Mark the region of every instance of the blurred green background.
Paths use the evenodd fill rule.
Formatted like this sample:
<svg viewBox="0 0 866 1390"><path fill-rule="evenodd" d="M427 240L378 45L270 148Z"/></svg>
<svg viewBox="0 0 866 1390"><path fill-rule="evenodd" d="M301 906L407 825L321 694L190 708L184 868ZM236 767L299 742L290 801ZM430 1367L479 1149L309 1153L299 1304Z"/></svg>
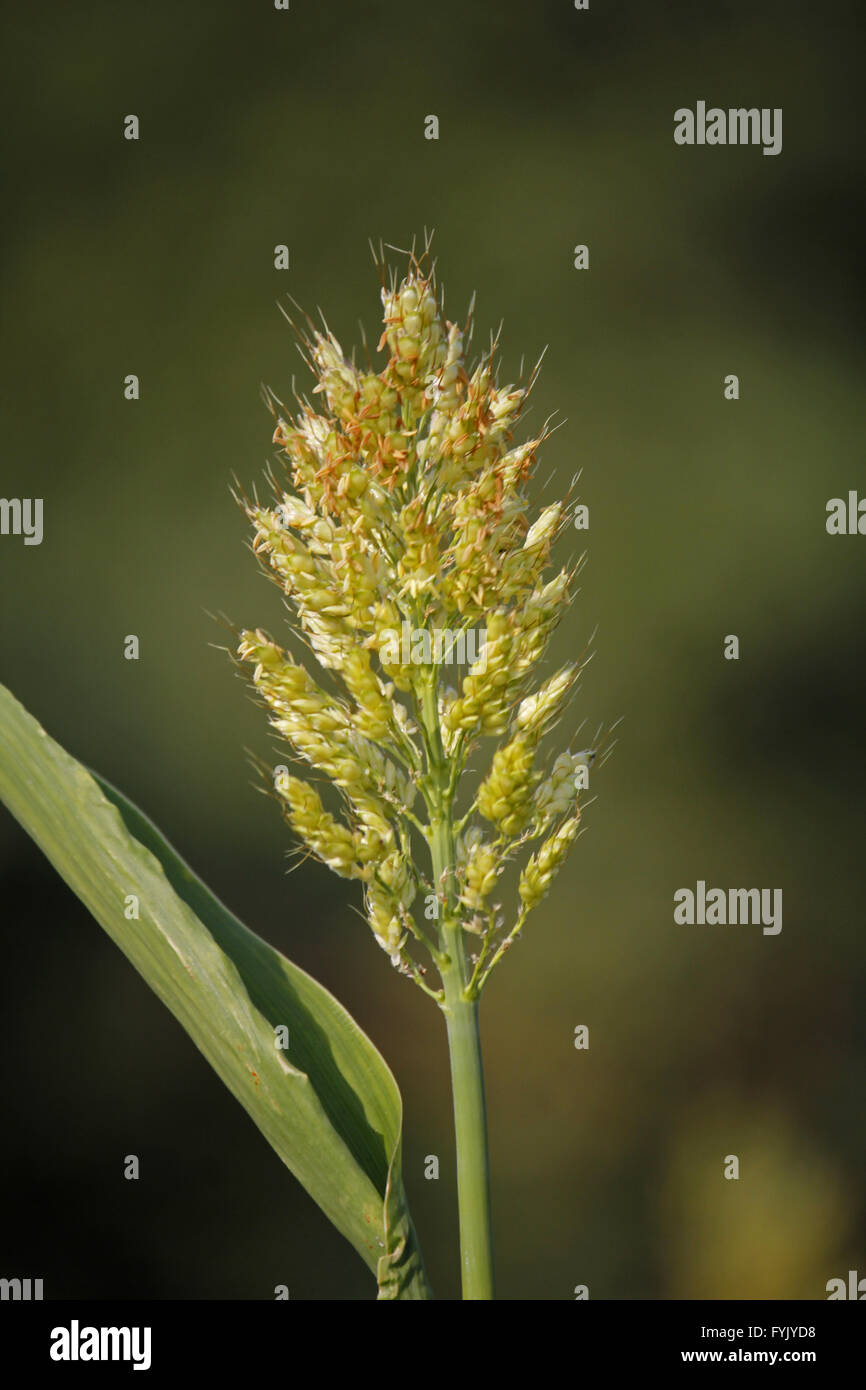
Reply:
<svg viewBox="0 0 866 1390"><path fill-rule="evenodd" d="M287 877L289 838L272 803L256 793L244 749L278 760L265 720L219 647L228 638L209 613L283 634L279 594L261 579L228 488L232 471L251 488L270 455L271 422L258 397L263 380L285 398L308 382L275 299L287 293L324 314L344 345L378 336L378 285L366 238L403 245L430 226L452 318L478 293L476 347L503 318L504 379L550 344L528 426L557 409L566 420L541 457L546 499L564 495L575 470L592 518L581 594L559 633L554 661L577 655L599 627L574 717L623 722L616 753L594 780L586 831L549 900L494 979L483 1004L500 1296L567 1300L584 1283L593 1298L824 1298L827 1279L866 1268L864 1236L863 657L865 539L826 536L825 502L862 482L863 155L855 113L858 7L840 3L607 3L391 4L220 2L117 7L107 2L6 10L6 150L0 494L45 498L43 545L0 537L0 677L65 747L128 792L241 918L333 989L389 1059L405 1097L407 1189L438 1296L458 1295L453 1145L444 1029L434 1008L388 965L355 913L357 890L312 864ZM2 979L0 1274L44 1277L46 1297L267 1298L284 1282L293 1298L373 1298L368 1273L282 1166L176 1025L0 807ZM784 930L675 926L672 893L696 882L784 888ZM784 149L675 147L672 112L696 103L784 108ZM123 1181L124 1154L140 1155L142 1180ZM123 400L125 374L140 375L141 401ZM589 244L590 271L573 270L574 244ZM141 118L138 144L121 138L127 113ZM740 636L740 662L722 660L727 633ZM140 662L122 659L127 633L140 636ZM739 374L741 400L723 399L723 377ZM276 243L290 246L290 271L272 268ZM422 138L426 114L440 116L439 142ZM740 1156L740 1181L722 1178L727 1153ZM427 1154L441 1158L440 1181L423 1179ZM590 1051L572 1046L579 1023L590 1026Z"/></svg>

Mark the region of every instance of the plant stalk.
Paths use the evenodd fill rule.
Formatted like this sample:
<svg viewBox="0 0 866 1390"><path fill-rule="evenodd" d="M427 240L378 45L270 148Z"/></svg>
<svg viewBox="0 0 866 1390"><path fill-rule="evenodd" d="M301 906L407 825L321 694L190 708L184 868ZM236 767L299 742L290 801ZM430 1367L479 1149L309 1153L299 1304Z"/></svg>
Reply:
<svg viewBox="0 0 866 1390"><path fill-rule="evenodd" d="M494 1298L488 1146L484 1084L477 1001L464 998L461 985L449 992L449 982L445 979L446 1002L444 1007L450 1053L456 1139L458 1198L463 1300L490 1300Z"/></svg>
<svg viewBox="0 0 866 1390"><path fill-rule="evenodd" d="M455 839L451 800L449 768L442 749L434 685L422 701L434 791L431 808L430 841L435 886L443 901L440 941L448 960L440 968L445 997L442 1008L445 1015L450 1057L456 1141L459 1220L463 1300L481 1301L494 1299L488 1143L484 1083L477 998L467 996L468 975L461 928L454 898Z"/></svg>

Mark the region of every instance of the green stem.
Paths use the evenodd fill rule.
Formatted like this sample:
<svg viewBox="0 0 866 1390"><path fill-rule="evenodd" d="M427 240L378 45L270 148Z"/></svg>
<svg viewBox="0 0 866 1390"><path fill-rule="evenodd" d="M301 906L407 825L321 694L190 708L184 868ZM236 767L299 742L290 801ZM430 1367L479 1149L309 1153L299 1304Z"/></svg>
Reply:
<svg viewBox="0 0 866 1390"><path fill-rule="evenodd" d="M463 1300L490 1300L494 1297L487 1124L477 999L467 994L468 974L454 889L455 841L450 770L442 748L436 701L435 683L431 682L422 699L432 793L430 840L435 891L442 897L441 944L448 958L439 965L445 998L441 1006L445 1015L450 1055L455 1127Z"/></svg>
<svg viewBox="0 0 866 1390"><path fill-rule="evenodd" d="M465 999L461 986L449 989L450 970L445 979L447 1033L450 1051L456 1139L458 1195L463 1299L468 1300L489 1300L494 1298L488 1148L484 1085L477 1001Z"/></svg>

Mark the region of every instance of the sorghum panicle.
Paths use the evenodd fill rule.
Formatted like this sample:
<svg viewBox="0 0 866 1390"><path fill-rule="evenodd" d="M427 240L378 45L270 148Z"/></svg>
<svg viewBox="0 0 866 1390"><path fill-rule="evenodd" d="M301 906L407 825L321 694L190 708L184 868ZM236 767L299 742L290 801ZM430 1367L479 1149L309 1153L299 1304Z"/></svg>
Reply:
<svg viewBox="0 0 866 1390"><path fill-rule="evenodd" d="M282 588L299 635L326 674L324 684L261 631L242 631L238 653L270 711L270 721L301 765L338 790L343 812L333 815L307 778L282 774L275 785L292 829L311 854L342 876L361 880L370 928L395 965L422 983L425 948L436 959L437 943L429 918L455 912L489 969L475 974L476 989L550 886L579 830L577 773L592 761L593 751L560 754L549 769L537 765L539 742L559 720L574 690L579 668L572 663L539 682L537 671L557 624L568 607L575 568L550 571L552 545L568 520L566 505L556 501L533 516L528 488L544 434L515 445L512 435L530 387L497 384L495 346L474 366L464 359L471 328L446 321L427 253L410 261L403 281L383 283L384 330L379 345L387 359L377 372L346 357L334 334L310 326L298 336L318 384L291 419L273 396L274 440L284 467L268 504L241 499L254 530L254 551ZM443 766L457 830L452 891L426 877L417 852L441 806ZM422 640L425 633L465 634L481 626L487 639L477 660L462 675ZM493 896L505 865L533 841L541 841L520 872L516 918L508 927ZM461 775L479 749L484 773L472 806L460 806Z"/></svg>

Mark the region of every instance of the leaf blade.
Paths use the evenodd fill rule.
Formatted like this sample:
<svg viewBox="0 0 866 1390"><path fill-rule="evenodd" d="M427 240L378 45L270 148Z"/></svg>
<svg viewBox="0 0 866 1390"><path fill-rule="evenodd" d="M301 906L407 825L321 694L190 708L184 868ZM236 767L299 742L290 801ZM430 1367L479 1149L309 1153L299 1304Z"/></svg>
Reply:
<svg viewBox="0 0 866 1390"><path fill-rule="evenodd" d="M0 798L180 1023L295 1176L379 1278L381 1299L430 1297L400 1175L401 1100L395 1080L378 1051L339 1002L324 987L240 923L189 868L152 823L117 790L91 773L55 743L4 687L0 686ZM290 1030L288 1054L275 1047L275 1028L282 1023ZM139 920L126 918L123 907L132 895L139 900Z"/></svg>

